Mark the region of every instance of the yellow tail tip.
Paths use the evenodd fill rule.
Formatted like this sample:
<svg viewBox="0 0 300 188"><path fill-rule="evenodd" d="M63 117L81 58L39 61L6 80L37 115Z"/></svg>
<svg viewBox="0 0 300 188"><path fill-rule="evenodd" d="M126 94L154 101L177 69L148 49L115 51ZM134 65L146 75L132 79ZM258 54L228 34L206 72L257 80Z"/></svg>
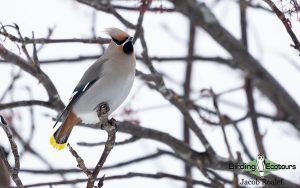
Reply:
<svg viewBox="0 0 300 188"><path fill-rule="evenodd" d="M53 135L50 139L50 144L55 148L59 150L61 150L65 148L66 144L67 143L61 144L57 143Z"/></svg>

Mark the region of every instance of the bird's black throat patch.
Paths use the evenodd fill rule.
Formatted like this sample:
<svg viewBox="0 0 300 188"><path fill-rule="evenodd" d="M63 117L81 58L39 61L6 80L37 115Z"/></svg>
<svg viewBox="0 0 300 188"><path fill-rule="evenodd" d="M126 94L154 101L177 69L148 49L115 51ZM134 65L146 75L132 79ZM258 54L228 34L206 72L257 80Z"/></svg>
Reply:
<svg viewBox="0 0 300 188"><path fill-rule="evenodd" d="M129 55L132 54L133 50L133 45L131 41L129 41L125 43L123 47L123 51L124 53Z"/></svg>
<svg viewBox="0 0 300 188"><path fill-rule="evenodd" d="M114 38L111 39L118 45L121 45L129 38L127 37L121 41Z"/></svg>

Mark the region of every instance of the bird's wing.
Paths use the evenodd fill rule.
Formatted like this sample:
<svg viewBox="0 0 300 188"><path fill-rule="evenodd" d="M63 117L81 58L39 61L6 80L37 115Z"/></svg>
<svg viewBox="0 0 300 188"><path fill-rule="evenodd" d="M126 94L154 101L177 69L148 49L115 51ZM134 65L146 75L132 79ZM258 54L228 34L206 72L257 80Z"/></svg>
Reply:
<svg viewBox="0 0 300 188"><path fill-rule="evenodd" d="M101 78L103 69L103 64L107 62L108 59L102 56L91 66L87 69L83 76L75 88L73 92L80 90L80 89L85 87L88 83L94 80L97 80Z"/></svg>
<svg viewBox="0 0 300 188"><path fill-rule="evenodd" d="M54 128L63 116L65 119L70 112L74 104L84 93L86 91L98 80L101 78L102 74L102 67L105 62L107 62L108 59L102 56L91 66L87 69L83 76L75 88L70 99L68 104L64 109L58 118L56 122L53 127Z"/></svg>

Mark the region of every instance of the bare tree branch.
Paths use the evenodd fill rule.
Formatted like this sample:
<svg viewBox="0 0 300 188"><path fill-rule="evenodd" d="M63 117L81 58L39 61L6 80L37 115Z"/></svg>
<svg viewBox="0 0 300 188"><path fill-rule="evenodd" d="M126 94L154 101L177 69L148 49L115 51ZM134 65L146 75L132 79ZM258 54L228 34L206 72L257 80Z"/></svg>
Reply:
<svg viewBox="0 0 300 188"><path fill-rule="evenodd" d="M41 65L42 64L59 63L66 63L64 62L71 63L78 63L82 61L89 60L95 60L101 56L101 54L99 55L91 55L85 56L87 55L81 55L77 57L71 58L62 58L56 59L40 60ZM235 64L237 63L232 60L219 57L210 57L195 55L194 55L189 58L192 60L196 63L202 62L214 62L222 64L228 66L228 65L233 68L237 68ZM182 63L186 62L188 58L184 56L182 57L157 57L153 56L155 57L150 57L150 60L153 61L160 63ZM138 56L135 58L138 60L142 60L142 57ZM4 62L6 61L0 60L0 62Z"/></svg>
<svg viewBox="0 0 300 188"><path fill-rule="evenodd" d="M10 39L11 41L20 43L25 45L26 44L33 44L33 43L38 44L42 44L61 43L81 43L100 44L106 44L110 42L110 39L98 37L96 38L86 38L88 39L81 38L77 38L59 39L41 38L31 38L25 37L19 38L5 31L2 32L0 29L0 35L2 35Z"/></svg>
<svg viewBox="0 0 300 188"><path fill-rule="evenodd" d="M59 110L63 108L65 106L64 105L60 98L55 86L54 85L48 76L37 66L35 64L29 63L25 60L19 56L13 53L8 50L0 43L0 56L5 60L14 64L18 66L23 70L27 72L33 76L33 77L37 78L40 83L44 86L48 94L49 100L55 108Z"/></svg>
<svg viewBox="0 0 300 188"><path fill-rule="evenodd" d="M112 165L104 166L103 167L101 170L108 170L110 169L122 167L133 164L137 164L137 163L152 159L165 155L171 156L177 159L181 159L172 152L164 150L158 150L157 152L140 157L135 158L127 161L117 163ZM28 169L20 169L20 172L23 172L37 174L54 174L61 173L59 174L71 173L75 173L82 172L82 170L80 169L60 169L46 170ZM79 159L80 161L82 160L80 159Z"/></svg>
<svg viewBox="0 0 300 188"><path fill-rule="evenodd" d="M285 16L277 7L273 2L272 0L262 0L267 3L273 11L281 21L285 27L292 40L294 44L295 45L291 45L293 48L299 51L300 51L300 43L297 37L293 31L292 28L290 20L285 17Z"/></svg>
<svg viewBox="0 0 300 188"><path fill-rule="evenodd" d="M52 103L44 101L36 100L28 100L26 101L17 101L9 103L4 103L0 104L0 110L9 109L9 108L24 107L36 105L43 106L49 108L55 108L55 107Z"/></svg>
<svg viewBox="0 0 300 188"><path fill-rule="evenodd" d="M13 138L11 131L3 117L0 114L0 120L1 118L0 125L2 129L3 129L7 136L10 143L11 148L14 158L15 165L13 168L9 163L5 155L3 152L3 150L0 151L0 156L10 174L10 175L15 183L19 188L23 188L24 187L23 184L18 175L19 174L20 166L20 162L19 157L18 148Z"/></svg>
<svg viewBox="0 0 300 188"><path fill-rule="evenodd" d="M117 142L116 141L115 146L122 145L135 142L136 141L140 139L138 138L133 136L129 138L124 140L124 141ZM105 145L106 142L90 143L82 142L78 142L77 145L82 146L91 147L96 146Z"/></svg>
<svg viewBox="0 0 300 188"><path fill-rule="evenodd" d="M87 176L89 178L91 178L92 174L92 173L86 166L83 159L79 156L77 152L72 148L70 144L68 144L69 150L74 157L75 157L78 164L77 163L77 167L79 167L83 173L84 172Z"/></svg>
<svg viewBox="0 0 300 188"><path fill-rule="evenodd" d="M179 0L170 0L174 5L176 10L180 12L193 20L194 20L195 24L203 28L213 38L232 55L233 59L237 62L236 67L244 71L249 74L250 78L254 81L259 90L267 96L277 107L278 111L282 112L283 116L292 121L294 126L300 131L300 109L298 105L295 101L287 92L265 68L252 56L248 53L246 49L242 46L240 41L238 40L223 27L221 25L209 8L203 3L197 3L196 1L190 0L183 1Z"/></svg>
<svg viewBox="0 0 300 188"><path fill-rule="evenodd" d="M104 150L96 166L88 180L87 184L87 188L92 188L94 187L94 183L108 156L110 152L113 148L115 143L116 135L116 123L114 119L113 118L111 122L108 121L108 112L109 106L105 105L107 104L102 105L100 104L98 111L97 111L100 122L100 127L106 131L108 135L107 142L106 142Z"/></svg>
<svg viewBox="0 0 300 188"><path fill-rule="evenodd" d="M266 157L266 154L263 143L263 138L260 132L258 123L256 113L254 100L252 90L252 83L250 79L246 77L245 82L245 91L246 93L249 110L249 113L252 124L252 126L254 133L255 138L257 147L260 154L264 154Z"/></svg>
<svg viewBox="0 0 300 188"><path fill-rule="evenodd" d="M105 177L105 181L113 180L118 179L125 179L139 177L155 179L168 178L174 180L182 181L186 182L188 178L166 173L159 172L155 174L146 173L130 172L129 173L121 175L118 175ZM74 179L76 180L59 181L55 182L39 183L27 185L26 184L25 188L34 187L48 186L55 185L60 185L73 184L82 183L87 181L87 179ZM207 187L211 187L211 184L203 181L195 180L191 180L192 183L196 185L202 185ZM101 180L101 178L97 178L97 180Z"/></svg>
<svg viewBox="0 0 300 188"><path fill-rule="evenodd" d="M185 74L185 79L183 87L184 91L184 95L183 97L186 103L190 100L190 96L192 77L193 63L193 59L192 59L194 52L195 44L196 32L196 28L193 22L190 22L189 35L188 51L187 58ZM183 122L183 138L184 142L188 145L190 145L190 133L189 126L185 123L185 119ZM190 166L186 164L185 165L185 173L186 177L190 177L192 180L192 171ZM191 188L194 186L193 185L189 180L186 185L186 188Z"/></svg>

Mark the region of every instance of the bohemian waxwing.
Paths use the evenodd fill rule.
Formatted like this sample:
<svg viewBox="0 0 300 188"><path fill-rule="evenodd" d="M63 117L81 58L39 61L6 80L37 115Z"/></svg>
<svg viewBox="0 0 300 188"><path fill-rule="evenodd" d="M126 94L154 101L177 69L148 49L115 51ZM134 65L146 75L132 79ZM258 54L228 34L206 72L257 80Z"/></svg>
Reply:
<svg viewBox="0 0 300 188"><path fill-rule="evenodd" d="M75 88L68 104L59 117L54 126L62 119L62 124L54 133L50 140L51 145L60 150L64 148L70 134L74 125L81 121L90 124L99 122L99 119L97 115L97 110L100 104L106 103L109 108L109 115L117 109L127 97L132 87L135 75L135 69L136 61L131 37L125 32L116 28L110 28L105 31L110 35L112 39L108 47L102 56L93 64L88 68Z"/></svg>

